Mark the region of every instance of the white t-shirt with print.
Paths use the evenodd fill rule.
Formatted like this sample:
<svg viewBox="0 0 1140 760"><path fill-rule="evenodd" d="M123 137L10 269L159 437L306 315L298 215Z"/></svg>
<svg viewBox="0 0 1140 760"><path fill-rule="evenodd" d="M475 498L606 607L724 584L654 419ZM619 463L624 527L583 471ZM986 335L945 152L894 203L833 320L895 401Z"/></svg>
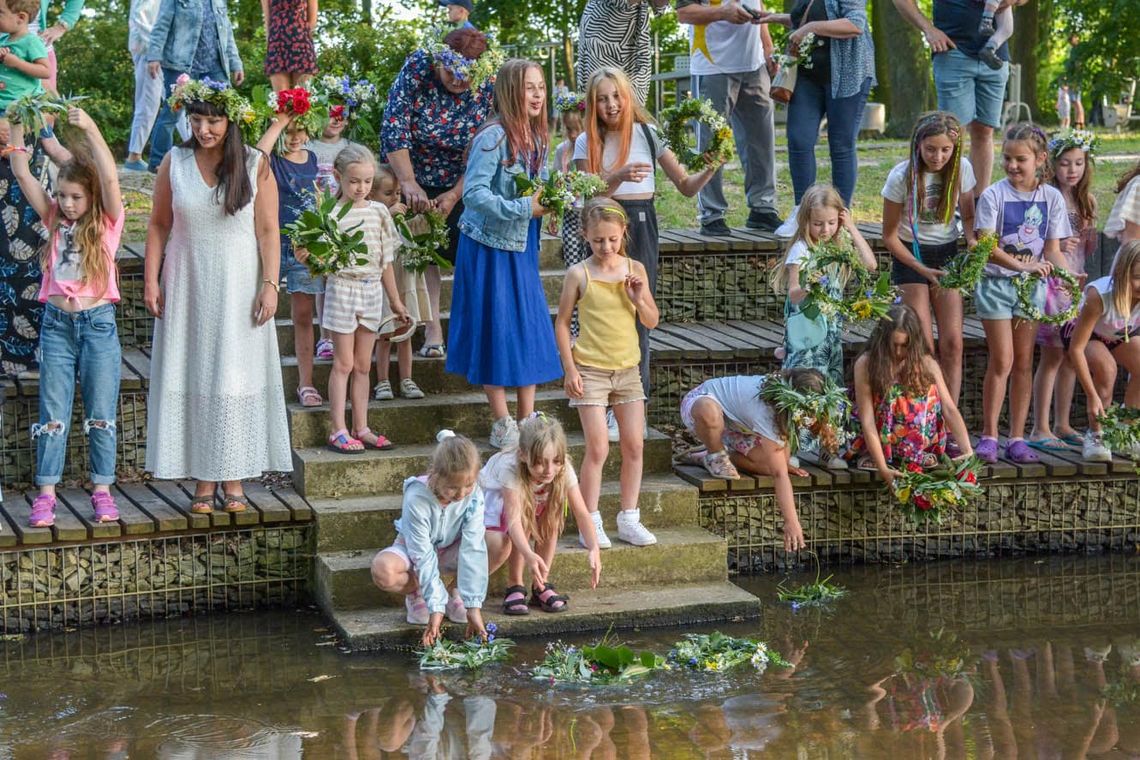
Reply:
<svg viewBox="0 0 1140 760"><path fill-rule="evenodd" d="M961 221L956 208L949 225L934 219L943 190L940 174L924 173L921 181L925 183L924 209L920 210L917 220L918 242L923 245L939 245L957 241L962 233ZM899 163L889 173L881 192L882 198L904 206L898 232L900 239L909 243L913 241L912 224L912 194L906 180L909 164L908 160ZM968 192L976 186L976 178L969 161L961 158L959 171L960 183L960 192Z"/></svg>
<svg viewBox="0 0 1140 760"><path fill-rule="evenodd" d="M761 25L751 23L735 24L725 21L716 21L705 25L690 25L689 31L690 51L690 72L695 75L733 74L757 71L763 64L764 58L761 40ZM709 0L680 0L676 5L678 9L687 5L720 5L723 0L713 3ZM742 0L741 5L757 10L761 10L761 4L756 0Z"/></svg>
<svg viewBox="0 0 1140 760"><path fill-rule="evenodd" d="M646 140L644 127L634 122L632 133L628 163L647 163L656 169L656 160L662 149L662 141L654 126L649 125L649 129L653 132L658 151L655 155L652 148ZM655 180L654 171L650 171L640 183L622 182L612 196L615 200L627 196L651 193L655 192ZM608 173L620 168L615 164L619 148L618 136L613 131L605 134L602 160L603 170ZM573 161L588 159L587 136L584 131L576 140L574 150Z"/></svg>
<svg viewBox="0 0 1140 760"><path fill-rule="evenodd" d="M1066 204L1060 191L1051 185L1042 183L1032 192L1022 192L1014 189L1007 178L987 188L978 201L974 228L979 231L994 230L998 236L1000 248L1011 255L1038 260L1042 258L1046 240L1067 238L1072 236ZM985 276L1011 278L1020 273L989 262L984 269Z"/></svg>
<svg viewBox="0 0 1140 760"><path fill-rule="evenodd" d="M782 443L772 409L758 397L761 385L766 376L762 375L751 375L747 376L731 376L711 379L701 385L702 392L719 402L730 428L737 432L749 434L754 433L777 443Z"/></svg>
<svg viewBox="0 0 1140 760"><path fill-rule="evenodd" d="M1102 315L1094 327L1094 331L1097 335L1110 340L1118 340L1137 336L1140 331L1140 306L1135 307L1128 316L1118 313L1113 302L1112 285L1112 279L1109 275L1093 281L1086 286L1086 295L1089 290L1095 290L1101 298L1103 309Z"/></svg>

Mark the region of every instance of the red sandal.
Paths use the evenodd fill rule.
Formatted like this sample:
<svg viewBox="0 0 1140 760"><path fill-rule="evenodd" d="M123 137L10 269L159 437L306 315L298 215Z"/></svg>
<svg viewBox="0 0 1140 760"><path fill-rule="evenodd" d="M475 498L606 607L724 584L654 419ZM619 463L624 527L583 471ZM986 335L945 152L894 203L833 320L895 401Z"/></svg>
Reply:
<svg viewBox="0 0 1140 760"><path fill-rule="evenodd" d="M364 453L364 443L360 440L354 437L350 437L347 430L341 429L330 436L328 440L328 447L332 450L339 453L354 455Z"/></svg>
<svg viewBox="0 0 1140 760"><path fill-rule="evenodd" d="M380 450L388 450L394 448L395 445L383 435L375 434L367 427L353 432L354 437L358 439L366 448L371 447Z"/></svg>

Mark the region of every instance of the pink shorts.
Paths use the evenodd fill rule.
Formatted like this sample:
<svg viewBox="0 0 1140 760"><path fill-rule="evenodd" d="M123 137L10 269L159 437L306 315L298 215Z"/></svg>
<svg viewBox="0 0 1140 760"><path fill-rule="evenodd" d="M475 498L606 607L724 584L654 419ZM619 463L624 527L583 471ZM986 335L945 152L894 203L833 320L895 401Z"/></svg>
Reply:
<svg viewBox="0 0 1140 760"><path fill-rule="evenodd" d="M456 573L458 569L458 559L461 539L445 547L438 548L436 553L439 572ZM379 553L391 553L401 558L405 565L405 569L410 571L415 568L408 554L403 536L397 538L393 545L381 550Z"/></svg>
<svg viewBox="0 0 1140 760"><path fill-rule="evenodd" d="M725 447L746 456L754 448L760 445L762 436L754 433L743 433L729 429L730 421L726 418L725 422L726 426L722 434L722 441ZM703 384L687 393L680 404L680 413L683 424L691 432L695 432L695 426L692 416L692 408L697 399L708 395L711 400L717 401L705 391Z"/></svg>

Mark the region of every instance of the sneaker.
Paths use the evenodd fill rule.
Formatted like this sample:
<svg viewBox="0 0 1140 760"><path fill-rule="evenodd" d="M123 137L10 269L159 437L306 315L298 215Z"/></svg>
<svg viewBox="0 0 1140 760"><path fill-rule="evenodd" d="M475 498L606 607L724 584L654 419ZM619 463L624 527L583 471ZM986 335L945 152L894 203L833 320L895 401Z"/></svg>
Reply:
<svg viewBox="0 0 1140 760"><path fill-rule="evenodd" d="M55 496L50 494L39 494L34 498L29 519L29 526L33 528L42 528L54 526L55 511L57 502Z"/></svg>
<svg viewBox="0 0 1140 760"><path fill-rule="evenodd" d="M760 210L752 209L746 223L747 228L769 232L773 232L780 228L785 222L773 210Z"/></svg>
<svg viewBox="0 0 1140 760"><path fill-rule="evenodd" d="M788 238L795 234L797 227L797 220L799 205L794 206L789 215L786 219L777 229L773 231L773 234L779 237Z"/></svg>
<svg viewBox="0 0 1140 760"><path fill-rule="evenodd" d="M701 224L700 234L707 236L716 236L720 237L727 236L731 236L732 232L723 219L717 219Z"/></svg>
<svg viewBox="0 0 1140 760"><path fill-rule="evenodd" d="M450 593L450 597L446 607L446 615L447 619L454 623L462 624L467 622L467 611L457 589L453 589Z"/></svg>
<svg viewBox="0 0 1140 760"><path fill-rule="evenodd" d="M849 466L845 459L838 456L826 456L817 452L807 451L802 451L802 458L819 466L832 470L847 470Z"/></svg>
<svg viewBox="0 0 1140 760"><path fill-rule="evenodd" d="M996 28L994 24L994 16L990 14L983 14L978 29L978 34L982 37L992 37L996 32Z"/></svg>
<svg viewBox="0 0 1140 760"><path fill-rule="evenodd" d="M333 344L330 338L322 338L317 341L315 353L317 359L330 360L333 358Z"/></svg>
<svg viewBox="0 0 1140 760"><path fill-rule="evenodd" d="M378 382L374 388L373 394L374 400L380 401L387 400L392 400L394 397L393 390L390 381L384 380Z"/></svg>
<svg viewBox="0 0 1140 760"><path fill-rule="evenodd" d="M123 165L124 170L134 172L146 172L148 168L147 163L141 160L137 160L135 161L126 161Z"/></svg>
<svg viewBox="0 0 1140 760"><path fill-rule="evenodd" d="M1110 462L1112 458L1112 454L1109 448L1103 444L1100 435L1090 429L1086 431L1084 438L1082 449L1082 457L1085 461L1094 462Z"/></svg>
<svg viewBox="0 0 1140 760"><path fill-rule="evenodd" d="M608 439L612 444L620 441L620 434L616 418L612 409L607 409L606 416L607 431Z"/></svg>
<svg viewBox="0 0 1140 760"><path fill-rule="evenodd" d="M99 491L93 493L90 500L94 511L94 520L101 523L118 521L119 514L115 500L111 493Z"/></svg>
<svg viewBox="0 0 1140 760"><path fill-rule="evenodd" d="M998 55L995 48L987 45L980 50L978 56L988 67L994 70L998 70L1003 67L1004 61Z"/></svg>
<svg viewBox="0 0 1140 760"><path fill-rule="evenodd" d="M718 452L706 454L703 458L702 464L709 473L715 477L730 480L736 480L740 478L739 472L731 461L730 457L726 451L723 450Z"/></svg>
<svg viewBox="0 0 1140 760"><path fill-rule="evenodd" d="M400 381L401 396L406 399L423 399L426 395L411 378L405 378Z"/></svg>
<svg viewBox="0 0 1140 760"><path fill-rule="evenodd" d="M498 449L509 449L518 447L519 433L517 422L511 416L504 416L493 423L489 442L492 447Z"/></svg>
<svg viewBox="0 0 1140 760"><path fill-rule="evenodd" d="M657 540L655 536L640 523L640 509L623 510L617 515L618 536L619 540L637 546L646 546L655 544Z"/></svg>
<svg viewBox="0 0 1140 760"><path fill-rule="evenodd" d="M424 598L419 592L406 595L405 599L406 611L406 620L410 625L424 626L428 624L430 620L430 614Z"/></svg>
<svg viewBox="0 0 1140 760"><path fill-rule="evenodd" d="M612 543L605 531L603 525L602 517L600 512L592 512L591 517L594 526L598 545L600 549L611 549ZM581 533L579 533L578 538L579 544L585 549L586 543Z"/></svg>

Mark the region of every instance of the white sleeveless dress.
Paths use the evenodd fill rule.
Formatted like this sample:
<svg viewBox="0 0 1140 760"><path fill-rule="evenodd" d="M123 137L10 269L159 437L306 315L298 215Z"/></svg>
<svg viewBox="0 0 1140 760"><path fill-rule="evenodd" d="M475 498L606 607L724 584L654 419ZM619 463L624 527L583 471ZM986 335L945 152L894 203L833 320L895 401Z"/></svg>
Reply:
<svg viewBox="0 0 1140 760"><path fill-rule="evenodd" d="M191 149L176 147L170 153L173 223L162 267L162 287L165 299L164 316L155 323L148 406L146 469L158 478L190 478L209 481L237 480L257 477L266 471L291 471L292 467L276 332L273 319L258 328L252 316L263 278L255 233L253 200L231 217L215 199L215 190L205 183ZM247 149L247 168L256 195L259 152Z"/></svg>

